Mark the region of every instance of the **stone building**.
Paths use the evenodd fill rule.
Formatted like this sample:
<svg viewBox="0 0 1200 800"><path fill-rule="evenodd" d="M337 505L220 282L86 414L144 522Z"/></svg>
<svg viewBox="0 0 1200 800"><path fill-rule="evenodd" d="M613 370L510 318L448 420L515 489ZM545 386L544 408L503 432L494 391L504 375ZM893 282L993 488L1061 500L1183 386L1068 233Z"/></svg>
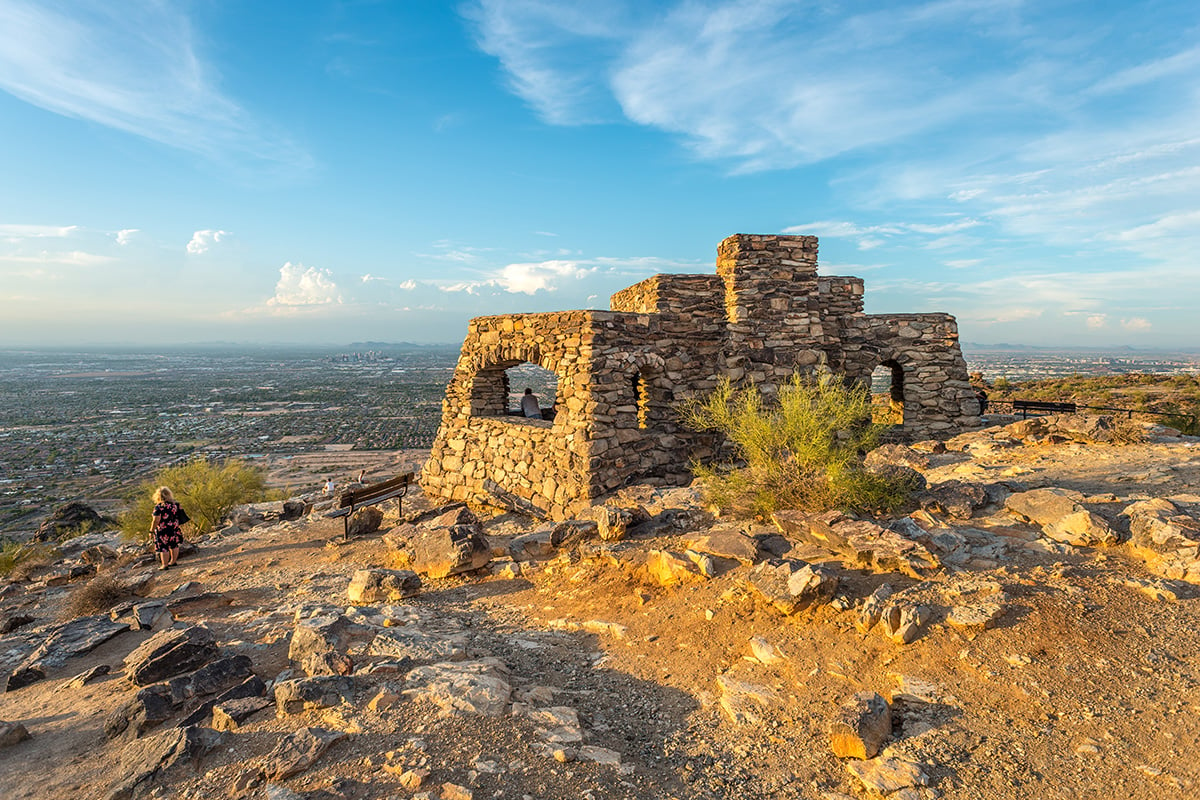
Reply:
<svg viewBox="0 0 1200 800"><path fill-rule="evenodd" d="M869 381L876 367L890 368L892 399L903 407L902 434L915 437L936 436L979 424L978 404L970 386L953 316L944 313L867 315L863 311L863 282L860 278L817 276L817 237L738 234L718 246L716 275L657 275L612 295L609 311L587 310L473 318L444 400L441 426L420 480L427 493L462 501L506 493L527 501L554 519L567 517L596 498L634 482L688 483L690 459L711 454L712 437L682 427L675 414L677 402L708 393L722 377L772 393L797 371L831 370L849 381ZM551 421L514 415L507 370L527 362L550 371L557 380L555 415Z"/></svg>

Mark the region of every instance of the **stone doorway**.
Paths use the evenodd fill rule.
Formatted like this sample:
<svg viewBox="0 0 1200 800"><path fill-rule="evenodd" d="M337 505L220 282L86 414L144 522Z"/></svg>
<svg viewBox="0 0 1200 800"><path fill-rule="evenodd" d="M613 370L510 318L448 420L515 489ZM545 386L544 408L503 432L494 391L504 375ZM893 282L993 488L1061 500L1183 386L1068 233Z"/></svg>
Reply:
<svg viewBox="0 0 1200 800"><path fill-rule="evenodd" d="M903 369L895 360L888 360L883 362L872 371L870 382L872 401L872 421L878 424L893 425L904 425L904 376Z"/></svg>

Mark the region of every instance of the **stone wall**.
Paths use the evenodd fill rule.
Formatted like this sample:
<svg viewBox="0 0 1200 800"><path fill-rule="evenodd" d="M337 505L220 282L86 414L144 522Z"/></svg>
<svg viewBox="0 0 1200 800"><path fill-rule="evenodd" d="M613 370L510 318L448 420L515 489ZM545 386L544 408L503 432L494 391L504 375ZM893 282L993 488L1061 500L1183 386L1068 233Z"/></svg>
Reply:
<svg viewBox="0 0 1200 800"><path fill-rule="evenodd" d="M563 518L620 487L633 482L680 483L690 481L689 461L713 454L714 437L684 428L677 419L678 402L708 394L723 377L771 393L798 371L834 370L850 381L869 381L873 370L882 363L893 369L904 404L904 433L914 437L947 434L978 423L978 407L970 388L953 317L945 314L864 315L862 280L855 277L817 277L817 239L809 236L732 235L719 245L716 275L657 275L612 295L610 311L579 311L482 317L472 321L444 401L441 426L421 479L428 492L451 499L488 502L492 486L532 503L553 518ZM506 370L527 361L555 373L558 382L556 415L551 422L508 415Z"/></svg>

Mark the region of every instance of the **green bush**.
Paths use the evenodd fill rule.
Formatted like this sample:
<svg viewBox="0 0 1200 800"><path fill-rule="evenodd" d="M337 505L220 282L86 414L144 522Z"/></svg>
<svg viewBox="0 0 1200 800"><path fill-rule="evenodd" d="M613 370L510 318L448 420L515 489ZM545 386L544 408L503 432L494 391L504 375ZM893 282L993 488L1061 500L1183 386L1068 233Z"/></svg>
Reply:
<svg viewBox="0 0 1200 800"><path fill-rule="evenodd" d="M6 538L0 541L0 576L6 576L15 579L21 579L28 570L51 562L58 554L57 549L50 545L31 542L27 543L19 543Z"/></svg>
<svg viewBox="0 0 1200 800"><path fill-rule="evenodd" d="M153 508L153 494L158 487L167 486L190 517L193 530L200 534L210 531L237 505L260 501L266 497L265 472L238 459L230 459L219 463L211 462L201 456L187 462L160 470L152 479L141 484L129 498L130 505L120 517L121 532L129 539L148 539L151 525Z"/></svg>
<svg viewBox="0 0 1200 800"><path fill-rule="evenodd" d="M694 472L703 481L708 501L735 514L765 517L779 509L798 509L813 512L832 509L888 511L905 503L911 489L900 479L866 472L861 456L878 445L888 426L871 423L871 396L867 386L848 387L832 375L811 379L797 376L780 388L775 399L767 400L755 389L735 389L725 380L708 397L682 406L684 423L696 429L722 432L733 449L738 465L693 465Z"/></svg>

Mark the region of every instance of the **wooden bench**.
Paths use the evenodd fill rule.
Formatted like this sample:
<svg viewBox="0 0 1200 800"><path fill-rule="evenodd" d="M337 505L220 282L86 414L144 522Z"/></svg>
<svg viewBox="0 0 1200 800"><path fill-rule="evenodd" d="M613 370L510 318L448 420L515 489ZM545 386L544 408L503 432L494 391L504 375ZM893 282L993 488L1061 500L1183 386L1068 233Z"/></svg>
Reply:
<svg viewBox="0 0 1200 800"><path fill-rule="evenodd" d="M337 499L338 508L325 515L330 518L342 517L344 524L344 538L349 539L349 521L353 513L363 508L375 505L390 499L403 497L414 483L414 472L409 472L389 480L340 494Z"/></svg>
<svg viewBox="0 0 1200 800"><path fill-rule="evenodd" d="M1023 419L1031 412L1049 414L1066 413L1073 414L1077 412L1077 404L1072 402L1060 402L1025 400L1012 400L1013 414L1020 413Z"/></svg>

